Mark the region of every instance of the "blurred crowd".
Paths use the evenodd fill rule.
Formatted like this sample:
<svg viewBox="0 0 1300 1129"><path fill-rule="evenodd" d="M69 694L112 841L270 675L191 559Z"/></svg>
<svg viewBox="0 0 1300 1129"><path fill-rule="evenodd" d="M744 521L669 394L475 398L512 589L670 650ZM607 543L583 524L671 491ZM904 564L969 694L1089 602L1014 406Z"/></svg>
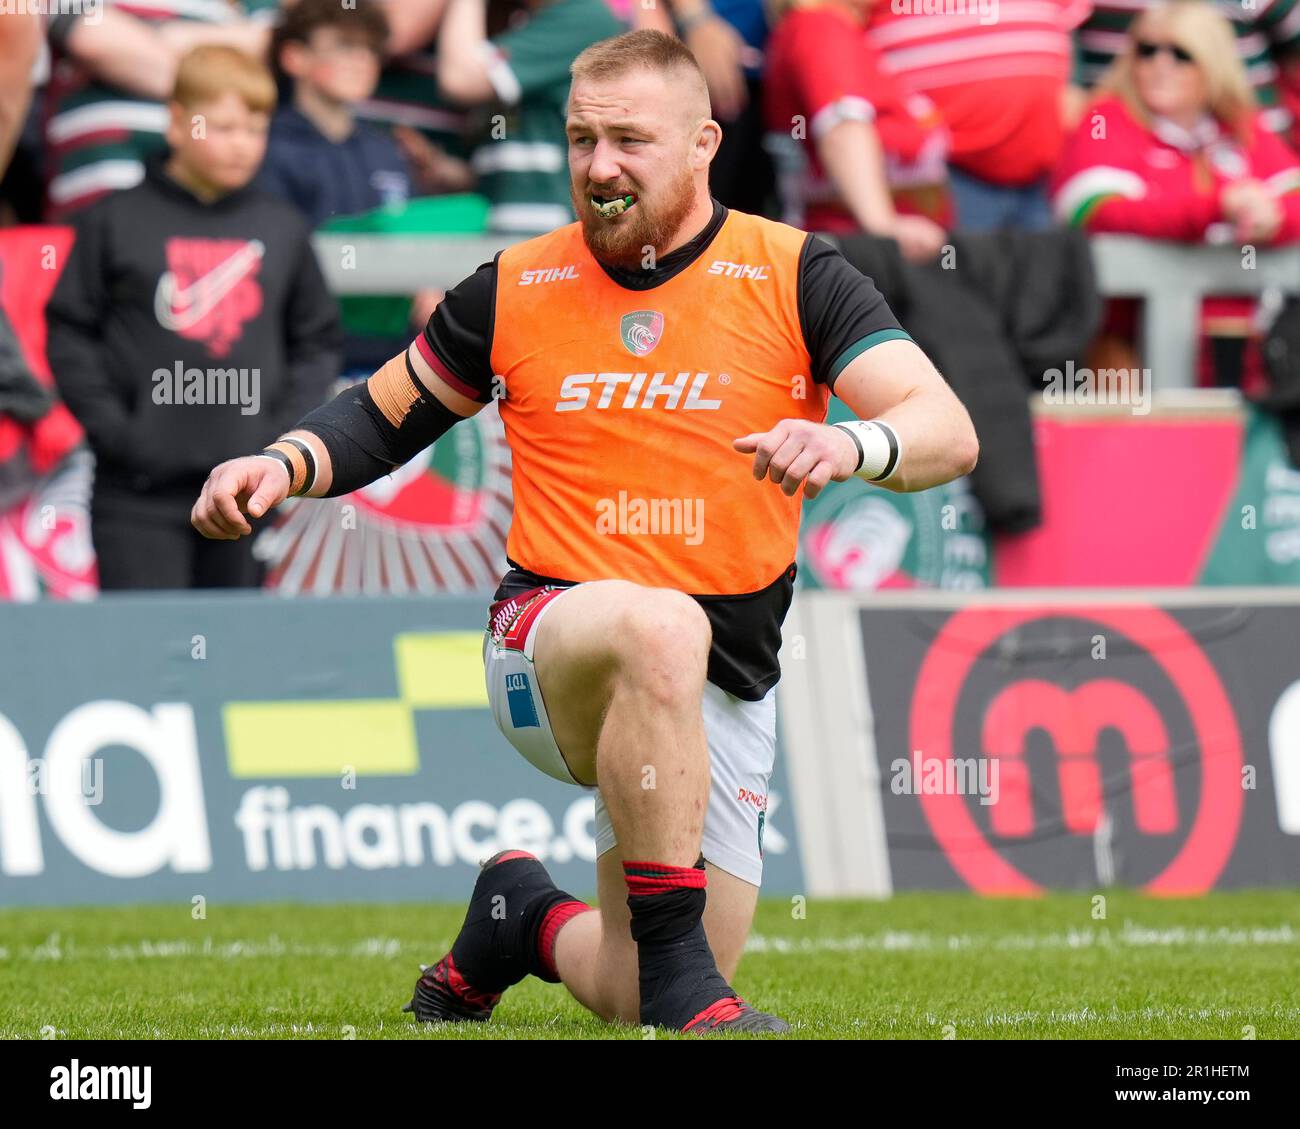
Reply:
<svg viewBox="0 0 1300 1129"><path fill-rule="evenodd" d="M158 586L257 582L251 557L207 575L186 531L140 535L183 520L202 468L266 441L324 395L340 372L365 373L395 353L443 296L432 289L399 305L334 301L311 252L308 233L381 213L399 230L484 231L522 237L572 221L563 121L572 59L589 44L638 26L680 35L701 63L724 138L710 184L721 203L814 230L890 240L906 263L933 263L957 233L1078 230L1263 248L1300 239L1300 96L1300 0L675 0L70 0L10 5L0 22L0 225L73 224L77 239L48 306L50 370L97 459L96 542L105 586L128 586L157 560L184 559ZM266 409L214 442L202 420L181 434L152 435L117 394L133 365L172 355L158 334L203 342L209 357L260 365ZM1207 301L1200 333L1239 348L1203 352L1222 362L1201 381L1250 386L1261 368L1248 347L1259 321L1251 298ZM1132 303L1110 302L1095 351L1137 364ZM151 243L183 228L199 237L166 243L167 289L131 285ZM0 374L0 419L18 402Z"/></svg>
<svg viewBox="0 0 1300 1129"><path fill-rule="evenodd" d="M248 106L270 126L258 186L289 200L311 224L414 198L473 191L487 198L491 230L527 235L571 221L562 125L570 62L586 45L634 26L679 33L705 71L725 142L712 172L713 191L726 205L826 231L861 230L894 237L910 258L935 256L950 228L1045 227L1054 221L1175 239L1232 238L1265 243L1294 236L1288 209L1294 154L1300 18L1296 0L1097 0L523 0L69 0L40 5L49 14L1 16L0 223L61 222L103 196L141 182L149 159L166 150L168 108L181 58L199 45L231 47L265 63L275 79L275 101ZM1207 217L1210 181L1224 185Z"/></svg>

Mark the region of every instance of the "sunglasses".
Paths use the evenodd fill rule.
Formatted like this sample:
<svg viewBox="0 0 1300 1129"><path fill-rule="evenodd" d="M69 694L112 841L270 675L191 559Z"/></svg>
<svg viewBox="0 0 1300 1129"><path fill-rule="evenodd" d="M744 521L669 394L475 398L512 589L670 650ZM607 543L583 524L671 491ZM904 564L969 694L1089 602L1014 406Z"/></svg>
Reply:
<svg viewBox="0 0 1300 1129"><path fill-rule="evenodd" d="M1156 43L1148 41L1138 41L1136 45L1136 52L1139 59L1150 60L1163 52L1170 54L1175 61L1185 64L1189 64L1194 62L1193 56L1185 49L1177 45Z"/></svg>

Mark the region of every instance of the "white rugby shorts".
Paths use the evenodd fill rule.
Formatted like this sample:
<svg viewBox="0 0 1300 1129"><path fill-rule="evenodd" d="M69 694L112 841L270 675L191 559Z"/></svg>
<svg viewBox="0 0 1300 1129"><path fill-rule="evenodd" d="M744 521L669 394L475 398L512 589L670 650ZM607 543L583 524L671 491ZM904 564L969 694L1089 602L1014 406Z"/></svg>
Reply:
<svg viewBox="0 0 1300 1129"><path fill-rule="evenodd" d="M775 688L759 702L744 701L706 681L702 706L710 762L711 784L703 829L702 852L708 862L754 886L761 885L763 855L762 842L769 783L775 760ZM495 723L516 750L538 769L562 782L584 787L570 773L555 740L534 670L533 654L537 629L544 615L570 588L543 587L492 605L483 651L487 689ZM615 833L598 787L585 789L595 793L596 842L598 856L616 846Z"/></svg>

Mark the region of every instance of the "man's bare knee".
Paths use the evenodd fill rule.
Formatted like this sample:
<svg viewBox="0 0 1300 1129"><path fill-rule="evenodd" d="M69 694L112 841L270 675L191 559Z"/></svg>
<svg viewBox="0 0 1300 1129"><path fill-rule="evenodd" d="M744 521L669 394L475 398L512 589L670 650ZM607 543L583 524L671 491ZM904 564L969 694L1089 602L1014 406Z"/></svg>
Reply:
<svg viewBox="0 0 1300 1129"><path fill-rule="evenodd" d="M611 642L621 673L668 705L697 696L702 690L711 642L711 626L700 605L690 596L668 589L642 589L635 597L624 600L613 617Z"/></svg>

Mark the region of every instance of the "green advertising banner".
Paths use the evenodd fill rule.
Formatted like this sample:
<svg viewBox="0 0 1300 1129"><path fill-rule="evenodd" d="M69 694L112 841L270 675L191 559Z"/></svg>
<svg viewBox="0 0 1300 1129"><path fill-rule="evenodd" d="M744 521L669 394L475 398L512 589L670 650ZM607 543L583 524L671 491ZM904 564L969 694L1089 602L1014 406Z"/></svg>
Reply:
<svg viewBox="0 0 1300 1129"><path fill-rule="evenodd" d="M1281 427L1275 415L1256 410L1249 417L1237 488L1199 578L1201 585L1300 585L1300 471L1290 465Z"/></svg>
<svg viewBox="0 0 1300 1129"><path fill-rule="evenodd" d="M495 727L486 693L482 652L486 603L477 597L283 598L261 593L108 595L92 602L0 603L0 905L157 902L198 895L222 901L461 901L472 887L480 861L503 849L525 849L542 858L561 887L583 896L595 890L594 792L546 777L522 758ZM785 772L779 752L767 799L764 888L785 895L804 890Z"/></svg>

